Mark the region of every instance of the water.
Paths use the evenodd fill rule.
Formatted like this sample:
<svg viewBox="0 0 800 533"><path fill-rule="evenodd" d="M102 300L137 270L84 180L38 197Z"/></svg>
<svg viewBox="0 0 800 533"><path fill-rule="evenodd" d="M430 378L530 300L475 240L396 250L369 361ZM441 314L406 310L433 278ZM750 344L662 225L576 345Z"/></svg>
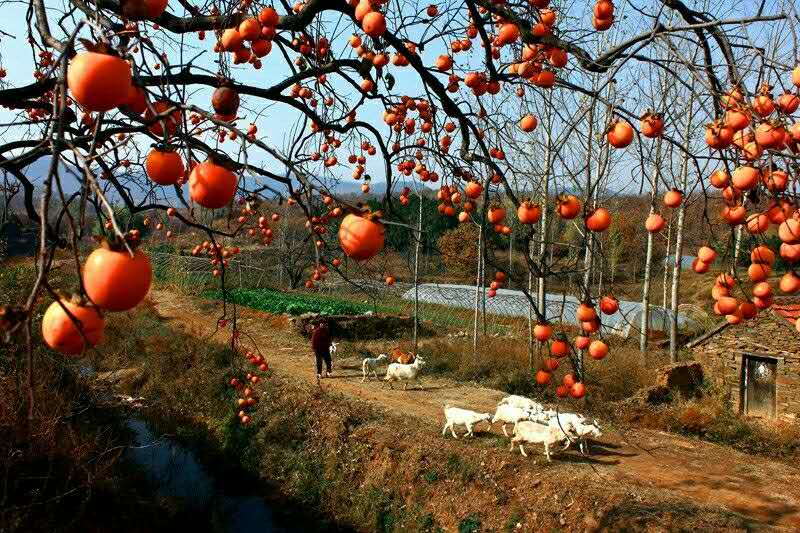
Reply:
<svg viewBox="0 0 800 533"><path fill-rule="evenodd" d="M135 434L134 442L126 452L126 456L144 470L156 488L156 494L161 497L180 499L189 511L211 515L213 523L218 524L220 530L228 532L244 532L297 533L316 529L305 524L293 527L281 522L264 499L256 495L227 494L224 485L205 469L192 450L167 437L157 437L145 420L130 418L126 424Z"/></svg>

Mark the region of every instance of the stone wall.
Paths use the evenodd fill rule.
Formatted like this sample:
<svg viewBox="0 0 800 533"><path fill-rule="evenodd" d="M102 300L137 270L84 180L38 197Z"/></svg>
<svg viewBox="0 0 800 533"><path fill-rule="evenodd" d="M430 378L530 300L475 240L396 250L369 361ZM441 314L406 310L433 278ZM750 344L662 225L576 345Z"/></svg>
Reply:
<svg viewBox="0 0 800 533"><path fill-rule="evenodd" d="M776 358L776 415L781 418L800 419L800 335L789 321L771 312L762 312L756 320L735 326L730 326L693 347L692 350L696 358L703 364L709 379L729 393L731 402L736 408L740 408L740 387L742 368L742 357L744 352Z"/></svg>
<svg viewBox="0 0 800 533"><path fill-rule="evenodd" d="M383 314L371 314L367 315L324 315L324 320L328 322L332 339L337 340L362 340L411 338L413 331L413 317L403 315ZM311 322L323 316L315 314L305 314L291 319L294 326L300 334L309 337L311 329ZM418 332L420 336L426 335L421 323Z"/></svg>

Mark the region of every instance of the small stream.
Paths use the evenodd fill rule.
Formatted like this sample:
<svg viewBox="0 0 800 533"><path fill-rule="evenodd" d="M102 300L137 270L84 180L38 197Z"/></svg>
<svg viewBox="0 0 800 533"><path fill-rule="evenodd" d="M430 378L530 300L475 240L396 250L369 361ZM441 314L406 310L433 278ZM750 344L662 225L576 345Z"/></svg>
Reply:
<svg viewBox="0 0 800 533"><path fill-rule="evenodd" d="M130 414L124 422L133 435L132 441L124 453L124 458L141 472L155 491L154 498L177 503L179 508L192 518L192 522L206 526L201 530L225 533L317 533L321 532L340 533L350 531L318 519L314 509L305 509L281 503L281 498L265 498L265 486L242 473L236 473L227 468L210 469L205 467L194 450L169 435L164 435L153 429L153 425L141 416ZM97 372L90 366L80 366L79 373L82 378L93 378Z"/></svg>
<svg viewBox="0 0 800 533"><path fill-rule="evenodd" d="M193 451L169 437L155 435L147 421L133 417L127 421L127 425L134 434L134 441L126 452L126 457L141 468L154 486L158 497L179 499L188 511L207 515L214 530L228 532L258 532L291 533L313 530L313 524L310 528L306 517L298 525L288 525L286 517L276 515L270 504L257 494L230 494L226 489L234 483L222 483L204 468Z"/></svg>

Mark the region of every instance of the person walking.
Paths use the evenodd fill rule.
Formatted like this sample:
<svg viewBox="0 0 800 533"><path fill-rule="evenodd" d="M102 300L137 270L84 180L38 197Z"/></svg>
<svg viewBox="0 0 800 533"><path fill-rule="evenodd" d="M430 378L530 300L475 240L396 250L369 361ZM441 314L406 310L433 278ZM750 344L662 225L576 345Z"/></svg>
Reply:
<svg viewBox="0 0 800 533"><path fill-rule="evenodd" d="M331 343L330 331L327 322L323 320L319 320L313 324L311 335L311 347L314 352L316 361L316 374L318 385L322 375L322 363L325 362L326 368L326 372L325 377L330 377L332 374L332 364L330 347Z"/></svg>

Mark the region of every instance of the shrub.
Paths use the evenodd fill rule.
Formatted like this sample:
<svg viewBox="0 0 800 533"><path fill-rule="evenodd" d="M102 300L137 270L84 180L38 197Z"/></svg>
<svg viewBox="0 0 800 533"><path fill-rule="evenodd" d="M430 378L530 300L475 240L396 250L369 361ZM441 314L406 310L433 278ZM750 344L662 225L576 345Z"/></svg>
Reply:
<svg viewBox="0 0 800 533"><path fill-rule="evenodd" d="M458 528L459 533L475 533L480 530L481 522L479 516L476 514L472 514L460 521Z"/></svg>
<svg viewBox="0 0 800 533"><path fill-rule="evenodd" d="M451 230L444 233L438 240L438 247L448 275L461 279L474 279L476 273L475 266L477 262L477 247L472 245L465 245L465 243L477 243L478 237L478 230L473 224L462 224Z"/></svg>

